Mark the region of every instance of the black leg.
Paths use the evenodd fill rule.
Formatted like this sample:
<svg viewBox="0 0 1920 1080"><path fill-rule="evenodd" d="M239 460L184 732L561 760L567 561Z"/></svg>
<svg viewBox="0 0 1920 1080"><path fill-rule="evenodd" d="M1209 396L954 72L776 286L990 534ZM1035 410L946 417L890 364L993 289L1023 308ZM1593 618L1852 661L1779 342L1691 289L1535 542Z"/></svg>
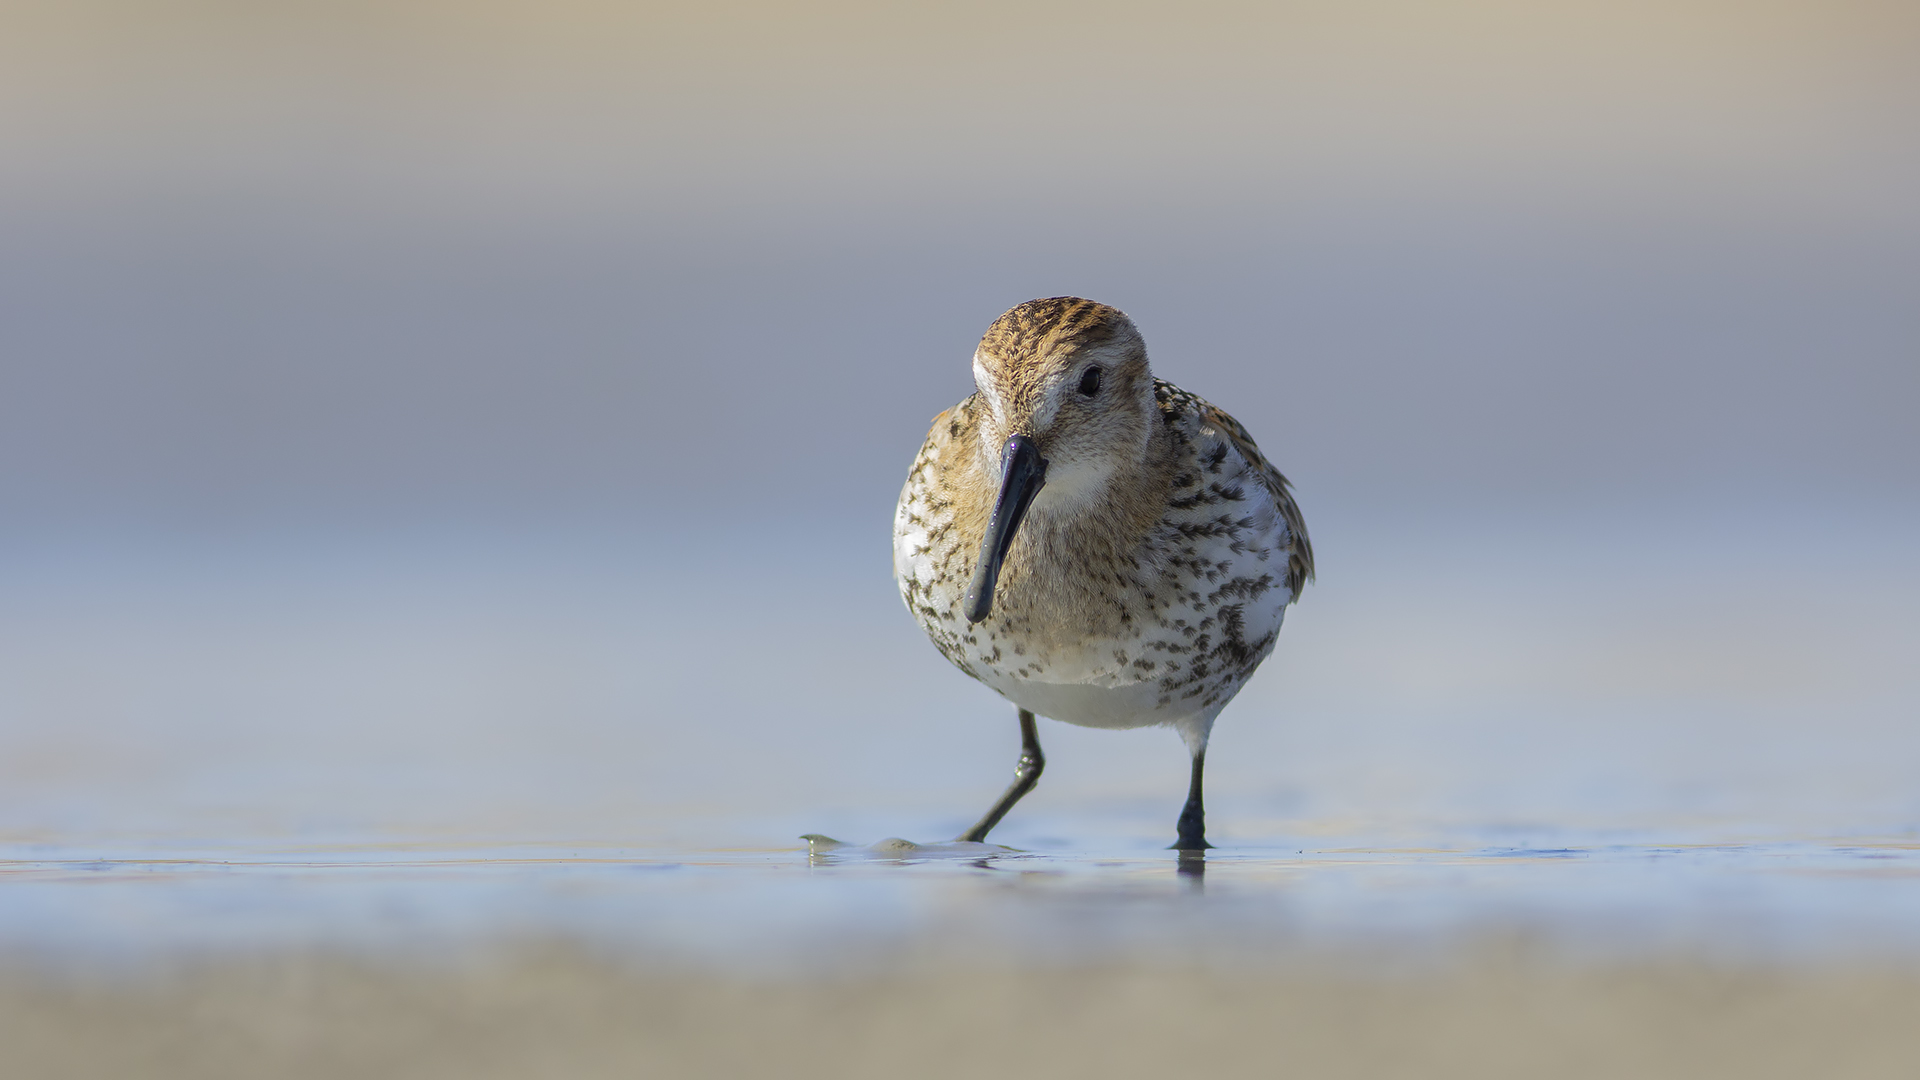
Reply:
<svg viewBox="0 0 1920 1080"><path fill-rule="evenodd" d="M1182 851L1199 851L1212 847L1205 839L1205 822L1202 792L1205 751L1204 747L1193 755L1189 796L1178 820L1178 839L1173 848Z"/></svg>
<svg viewBox="0 0 1920 1080"><path fill-rule="evenodd" d="M1022 709L1018 713L1022 734L1022 753L1016 768L1014 781L995 804L980 820L957 839L964 842L983 842L988 834L1014 805L1035 786L1044 768L1045 760L1038 741L1036 719L1032 712Z"/></svg>

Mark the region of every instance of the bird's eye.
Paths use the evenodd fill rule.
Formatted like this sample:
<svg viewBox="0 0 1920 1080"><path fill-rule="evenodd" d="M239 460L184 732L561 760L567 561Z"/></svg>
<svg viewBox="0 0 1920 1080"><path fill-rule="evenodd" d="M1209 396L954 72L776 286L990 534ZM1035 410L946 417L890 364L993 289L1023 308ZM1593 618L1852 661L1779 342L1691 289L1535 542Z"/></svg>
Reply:
<svg viewBox="0 0 1920 1080"><path fill-rule="evenodd" d="M1092 397L1097 393L1101 385L1102 377L1102 369L1095 367L1090 367L1083 375L1078 386L1078 391L1082 396Z"/></svg>

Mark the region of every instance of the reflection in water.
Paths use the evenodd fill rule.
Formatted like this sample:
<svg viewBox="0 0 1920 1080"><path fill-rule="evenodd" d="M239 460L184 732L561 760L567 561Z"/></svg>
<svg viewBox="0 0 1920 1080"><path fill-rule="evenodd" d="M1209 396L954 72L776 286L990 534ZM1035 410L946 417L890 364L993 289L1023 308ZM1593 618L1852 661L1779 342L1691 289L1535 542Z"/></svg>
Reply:
<svg viewBox="0 0 1920 1080"><path fill-rule="evenodd" d="M0 848L0 952L111 960L198 949L322 944L427 950L534 936L727 966L844 964L882 958L901 948L970 957L1175 955L1229 961L1266 950L1445 949L1514 927L1567 948L1611 955L1685 947L1770 957L1871 954L1883 959L1920 955L1920 842L1900 837L1828 842L1717 842L1704 834L1636 844L1594 842L1528 849L1494 845L1405 849L1350 833L1305 850L1242 847L1174 853L1153 849L1059 853L1022 852L992 845L886 843L809 852L793 849L647 850L587 845L471 845L352 842L294 847L8 844Z"/></svg>
<svg viewBox="0 0 1920 1080"><path fill-rule="evenodd" d="M1206 869L1206 853L1204 849L1184 849L1177 851L1176 873L1190 884L1196 892L1203 888Z"/></svg>

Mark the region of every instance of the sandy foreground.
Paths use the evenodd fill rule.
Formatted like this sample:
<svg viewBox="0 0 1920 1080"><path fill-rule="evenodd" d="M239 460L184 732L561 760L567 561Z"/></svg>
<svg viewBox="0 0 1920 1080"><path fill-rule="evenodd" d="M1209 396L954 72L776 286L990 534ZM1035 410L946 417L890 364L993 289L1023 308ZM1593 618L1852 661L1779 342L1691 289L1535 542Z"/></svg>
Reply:
<svg viewBox="0 0 1920 1080"><path fill-rule="evenodd" d="M63 1077L971 1077L1296 1076L1329 1077L1910 1077L1920 1073L1920 972L1910 968L1745 966L1672 959L1608 965L1552 963L1496 946L1400 973L1318 960L1242 966L1230 971L1141 963L1048 970L946 965L824 977L758 978L661 970L595 959L572 947L535 947L463 964L405 964L327 954L297 954L212 962L132 977L62 976L13 964L0 977L0 1073L14 1080Z"/></svg>

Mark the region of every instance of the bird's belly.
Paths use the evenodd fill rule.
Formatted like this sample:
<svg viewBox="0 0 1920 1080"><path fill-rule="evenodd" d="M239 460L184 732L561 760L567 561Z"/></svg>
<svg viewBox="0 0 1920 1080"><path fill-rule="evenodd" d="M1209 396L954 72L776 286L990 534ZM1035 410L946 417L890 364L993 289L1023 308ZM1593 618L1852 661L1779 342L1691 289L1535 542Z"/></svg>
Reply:
<svg viewBox="0 0 1920 1080"><path fill-rule="evenodd" d="M1005 638L995 640L977 631L960 637L963 666L982 682L1021 707L1050 718L1081 726L1118 729L1178 723L1197 717L1211 718L1230 700L1272 650L1284 615L1284 602L1240 605L1237 631L1226 641L1213 621L1197 615L1178 626L1163 623L1125 641L1085 641L1073 646L1029 642L1017 647Z"/></svg>
<svg viewBox="0 0 1920 1080"><path fill-rule="evenodd" d="M1152 681L1118 685L1050 682L988 675L981 680L1018 706L1048 718L1085 727L1124 729L1171 723L1192 711L1190 702L1179 708L1157 704L1163 696Z"/></svg>

